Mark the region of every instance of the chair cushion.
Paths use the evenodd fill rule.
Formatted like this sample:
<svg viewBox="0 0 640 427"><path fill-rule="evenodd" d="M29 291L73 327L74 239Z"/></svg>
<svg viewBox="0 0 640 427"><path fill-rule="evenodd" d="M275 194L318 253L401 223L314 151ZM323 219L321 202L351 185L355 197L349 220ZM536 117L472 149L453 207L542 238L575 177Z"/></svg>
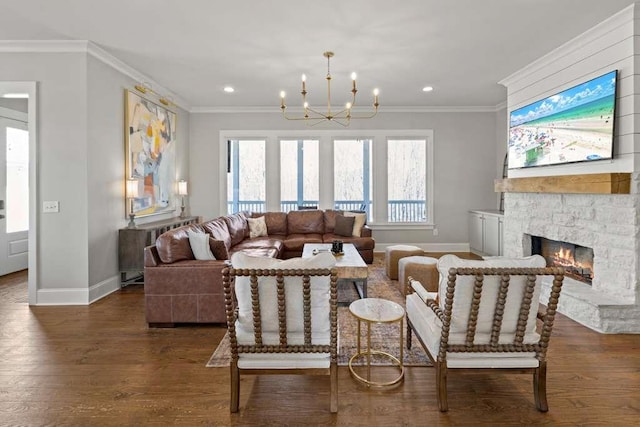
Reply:
<svg viewBox="0 0 640 427"><path fill-rule="evenodd" d="M232 266L237 269L330 269L335 265L336 259L329 253L321 253L311 258L292 258L285 261L271 258L255 257L247 255L243 252L237 252L231 256ZM312 341L315 345L317 340L324 338L330 330L329 312L330 280L329 276L319 276L310 278L311 290ZM277 286L275 277L259 277L259 299L261 310L261 320L264 344L277 344L278 338ZM287 332L304 332L302 281L302 277L298 276L285 277L285 289ZM238 304L238 312L237 331L239 335L253 332L253 315L251 299L250 278L246 276L238 276L235 281L235 292ZM272 337L273 341L267 341L267 337Z"/></svg>
<svg viewBox="0 0 640 427"><path fill-rule="evenodd" d="M495 267L509 268L530 267L539 268L546 267L546 261L542 256L538 255L522 258L494 258L487 260L471 260L461 259L454 255L443 255L438 262L438 269L441 277L438 294L440 295L439 304L444 312L444 308L448 273L450 268L488 268ZM454 334L462 332L466 333L474 286L474 276L458 276L453 301L450 333ZM491 333L493 318L501 279L497 276L485 275L476 328L478 334ZM526 279L522 276L512 276L505 304L501 334L515 334ZM537 306L539 299L542 278L538 276L532 300L534 304L529 312L525 334L535 334L536 324Z"/></svg>
<svg viewBox="0 0 640 427"><path fill-rule="evenodd" d="M492 352L480 353L476 352L456 353L447 352L447 368L524 368L537 367L539 362L535 357L535 352ZM432 310L423 301L417 293L412 293L406 297L406 314L412 325L417 335L421 337L429 352L435 360L438 355L440 346L442 323ZM466 333L451 333L448 340L448 344L464 344L466 337ZM475 344L481 344L490 342L490 333L476 334ZM540 336L536 333L524 335L524 343L537 343ZM512 342L514 334L500 334L499 343L507 344Z"/></svg>

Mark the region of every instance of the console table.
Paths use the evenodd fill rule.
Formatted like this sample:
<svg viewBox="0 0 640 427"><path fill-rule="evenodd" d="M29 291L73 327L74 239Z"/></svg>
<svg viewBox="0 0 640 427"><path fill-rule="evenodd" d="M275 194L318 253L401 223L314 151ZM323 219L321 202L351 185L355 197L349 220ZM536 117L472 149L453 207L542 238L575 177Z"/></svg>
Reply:
<svg viewBox="0 0 640 427"><path fill-rule="evenodd" d="M129 284L140 283L144 283L143 270L144 272L144 248L155 243L158 236L167 231L185 225L199 223L201 217L193 216L183 218L177 217L143 224L139 225L135 228L123 228L119 230L118 250L119 254L119 269L121 278L120 283L121 287Z"/></svg>

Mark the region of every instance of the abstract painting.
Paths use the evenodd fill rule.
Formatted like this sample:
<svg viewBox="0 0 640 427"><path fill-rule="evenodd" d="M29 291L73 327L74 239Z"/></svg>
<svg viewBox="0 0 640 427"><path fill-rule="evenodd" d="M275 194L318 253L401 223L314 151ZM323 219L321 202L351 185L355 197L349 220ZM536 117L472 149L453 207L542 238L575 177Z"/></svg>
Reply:
<svg viewBox="0 0 640 427"><path fill-rule="evenodd" d="M125 90L125 130L126 152L126 179L133 179L138 180L139 184L138 192L139 196L133 199L133 211L136 216L142 216L168 213L175 209L173 201L175 196L176 144L176 114L164 107L146 99L129 90Z"/></svg>

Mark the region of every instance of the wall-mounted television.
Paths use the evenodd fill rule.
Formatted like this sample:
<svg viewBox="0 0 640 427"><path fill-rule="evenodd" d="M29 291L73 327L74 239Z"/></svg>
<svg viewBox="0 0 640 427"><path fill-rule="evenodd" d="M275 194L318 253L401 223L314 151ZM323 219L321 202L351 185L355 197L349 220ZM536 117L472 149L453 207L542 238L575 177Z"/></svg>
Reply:
<svg viewBox="0 0 640 427"><path fill-rule="evenodd" d="M617 69L606 74L580 84L511 112L508 153L509 153L509 169L592 161L613 158L614 119L617 81Z"/></svg>

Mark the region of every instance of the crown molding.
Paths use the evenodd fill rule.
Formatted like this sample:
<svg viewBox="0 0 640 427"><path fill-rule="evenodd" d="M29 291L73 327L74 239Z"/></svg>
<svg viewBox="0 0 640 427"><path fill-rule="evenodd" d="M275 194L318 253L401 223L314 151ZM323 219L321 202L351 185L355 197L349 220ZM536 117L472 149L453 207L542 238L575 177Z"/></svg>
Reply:
<svg viewBox="0 0 640 427"><path fill-rule="evenodd" d="M85 40L0 40L0 53L85 53L92 56L100 61L139 83L148 83L155 92L167 97L172 97L172 102L177 106L189 112L191 107L186 101L171 91L161 85L150 77L130 66L91 41Z"/></svg>
<svg viewBox="0 0 640 427"><path fill-rule="evenodd" d="M381 107L377 110L379 114L392 113L465 113L488 112L496 112L506 107L506 101L494 106L424 106L414 107L410 106L388 107ZM275 114L282 114L279 106L267 107L238 107L224 106L222 107L192 107L189 112L195 114L238 114L240 113L245 114L249 113L264 114L268 113ZM294 113L303 113L302 107L288 107L286 111ZM365 108L354 108L353 113L366 113L372 111Z"/></svg>
<svg viewBox="0 0 640 427"><path fill-rule="evenodd" d="M634 20L634 14L635 2L622 10L579 35L566 42L552 51L527 65L519 70L498 82L501 85L508 87L521 80L525 79L563 57L568 55L580 49L598 39L604 35Z"/></svg>

